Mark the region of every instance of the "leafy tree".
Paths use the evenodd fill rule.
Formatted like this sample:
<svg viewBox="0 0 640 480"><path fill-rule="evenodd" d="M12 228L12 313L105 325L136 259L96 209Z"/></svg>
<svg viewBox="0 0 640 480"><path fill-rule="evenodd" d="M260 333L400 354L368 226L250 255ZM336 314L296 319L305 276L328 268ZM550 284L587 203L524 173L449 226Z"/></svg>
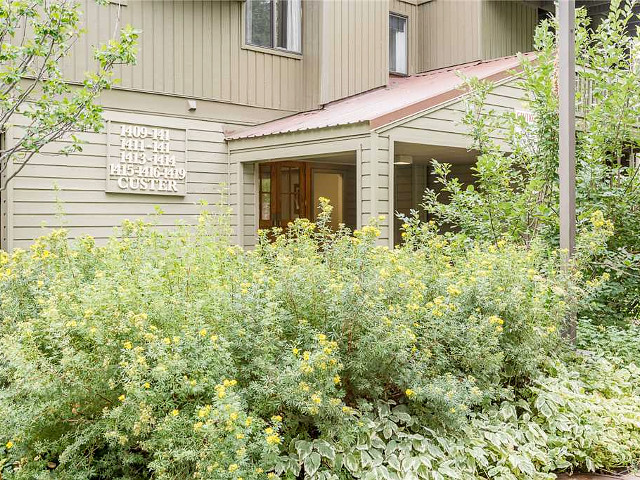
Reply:
<svg viewBox="0 0 640 480"><path fill-rule="evenodd" d="M598 321L637 319L640 312L640 182L635 154L640 149L637 120L640 116L640 83L637 79L640 67L640 39L630 31L634 2L611 1L610 12L597 27L592 26L583 8L578 10L576 26L576 58L577 72L576 107L578 114L576 156L577 170L576 188L577 194L578 247L590 252L590 228L596 223L601 227L610 221L613 231L604 250L583 266L586 280L601 283L599 292L581 314ZM470 128L479 157L474 169L475 185L464 185L450 175L450 166L436 162L435 171L445 197L432 189L426 192L425 208L440 225L452 225L464 235L496 241L504 237L528 245L535 240L543 240L550 248L557 248L559 243L558 110L556 71L557 40L553 20L544 20L538 28L535 37L536 59L522 58L523 73L519 81L535 119L530 123L510 112L497 112L488 108L485 102L493 86L474 79L468 80L469 92L464 123Z"/></svg>
<svg viewBox="0 0 640 480"><path fill-rule="evenodd" d="M94 102L102 91L109 88L116 82L112 72L116 65L135 63L138 32L130 26L124 27L117 36L94 48L95 71L86 73L81 86L75 88L64 81L63 62L71 53L73 45L83 33L80 4L72 0L0 0L0 131L5 133L17 116L23 117L24 125L20 130L20 136L8 147L0 151L0 172L5 178L0 186L3 190L9 181L21 171L30 159L46 145L69 135L73 143L61 152L66 153L80 150L80 140L72 132L99 131L102 126L101 107ZM15 162L20 162L15 169L8 168ZM102 5L108 0L96 0Z"/></svg>

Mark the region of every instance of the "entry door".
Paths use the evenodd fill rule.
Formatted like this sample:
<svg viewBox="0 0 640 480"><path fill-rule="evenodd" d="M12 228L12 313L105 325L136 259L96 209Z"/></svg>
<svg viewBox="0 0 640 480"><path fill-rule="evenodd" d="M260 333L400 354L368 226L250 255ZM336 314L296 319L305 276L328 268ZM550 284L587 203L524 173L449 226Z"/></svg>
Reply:
<svg viewBox="0 0 640 480"><path fill-rule="evenodd" d="M259 194L260 206L260 220L259 225L261 229L276 227L286 228L289 223L299 218L309 218L309 180L307 176L307 165L302 162L277 162L273 163L260 165L260 190Z"/></svg>

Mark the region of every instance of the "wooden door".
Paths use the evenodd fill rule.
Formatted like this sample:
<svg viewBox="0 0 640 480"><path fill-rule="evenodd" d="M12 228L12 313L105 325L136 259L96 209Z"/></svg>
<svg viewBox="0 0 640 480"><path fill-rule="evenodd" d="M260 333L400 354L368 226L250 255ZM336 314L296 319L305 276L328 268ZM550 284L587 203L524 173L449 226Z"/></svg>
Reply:
<svg viewBox="0 0 640 480"><path fill-rule="evenodd" d="M264 229L275 227L287 228L288 224L299 218L309 218L310 214L309 210L310 184L308 176L309 172L305 162L275 162L260 165L259 206L260 215L259 228Z"/></svg>

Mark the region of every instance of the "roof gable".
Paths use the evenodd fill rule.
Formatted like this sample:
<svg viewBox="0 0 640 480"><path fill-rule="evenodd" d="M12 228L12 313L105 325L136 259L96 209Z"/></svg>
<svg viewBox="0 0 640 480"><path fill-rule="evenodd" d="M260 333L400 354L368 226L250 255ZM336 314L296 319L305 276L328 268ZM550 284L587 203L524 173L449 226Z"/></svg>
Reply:
<svg viewBox="0 0 640 480"><path fill-rule="evenodd" d="M300 113L231 133L226 136L228 140L250 138L360 123L367 123L370 128L377 128L436 106L464 95L465 91L462 87L463 81L459 74L491 81L498 81L512 76L514 70L520 66L520 60L516 55L488 61L479 61L431 71L411 76L391 78L389 85L330 103L319 109ZM534 54L524 54L530 58Z"/></svg>

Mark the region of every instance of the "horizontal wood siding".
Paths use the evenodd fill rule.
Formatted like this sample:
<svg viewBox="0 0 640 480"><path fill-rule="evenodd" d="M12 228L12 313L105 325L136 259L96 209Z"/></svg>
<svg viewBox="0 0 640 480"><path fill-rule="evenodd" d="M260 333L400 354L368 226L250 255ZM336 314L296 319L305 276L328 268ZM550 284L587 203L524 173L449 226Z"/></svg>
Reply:
<svg viewBox="0 0 640 480"><path fill-rule="evenodd" d="M116 76L122 79L121 88L218 100L277 109L300 110L307 101L303 81L303 59L262 52L242 48L243 2L235 0L205 1L179 0L135 0L122 7L112 4L99 8L94 0L80 0L85 16L85 23L90 27L74 48L72 58L66 65L66 76L72 80L81 81L85 72L93 69L92 47L110 38L118 25L130 24L142 31L139 43L138 65L116 68ZM313 42L311 36L305 34L304 50ZM306 23L305 30L314 31ZM309 17L315 21L318 15Z"/></svg>
<svg viewBox="0 0 640 480"><path fill-rule="evenodd" d="M521 2L506 0L482 0L482 59L496 58L515 54L519 52L529 52L533 50L533 38L538 19L537 8Z"/></svg>
<svg viewBox="0 0 640 480"><path fill-rule="evenodd" d="M418 60L418 67L420 71L425 71L477 60L481 57L480 40L479 32L481 5L482 0L434 0L418 7L419 19L420 51Z"/></svg>
<svg viewBox="0 0 640 480"><path fill-rule="evenodd" d="M204 200L210 205L207 209L215 212L226 191L229 179L227 147L223 140L223 125L215 122L137 113L127 113L106 110L105 119L115 122L152 125L162 128L184 129L187 133L187 193L184 197L125 193L106 193L107 132L79 134L85 142L82 151L65 156L56 153L66 142L62 141L44 148L40 154L36 155L12 182L11 198L13 209L12 248L28 246L34 238L46 233L50 227L66 227L72 238L88 233L103 242L124 219L144 218L155 221L159 228L169 228L178 223L195 224L198 214L205 208L199 204ZM21 134L21 128L16 126L9 131L12 139ZM165 213L155 217L157 205Z"/></svg>

